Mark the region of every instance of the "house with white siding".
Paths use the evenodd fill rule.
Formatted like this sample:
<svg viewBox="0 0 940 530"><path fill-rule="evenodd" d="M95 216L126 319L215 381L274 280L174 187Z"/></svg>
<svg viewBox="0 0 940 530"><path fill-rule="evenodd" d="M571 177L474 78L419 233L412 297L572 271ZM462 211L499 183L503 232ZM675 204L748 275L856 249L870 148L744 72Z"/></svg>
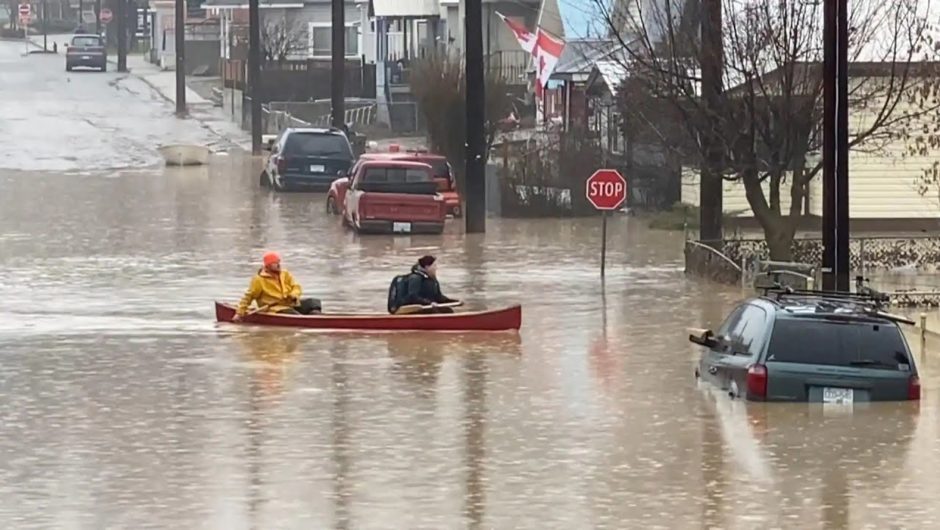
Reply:
<svg viewBox="0 0 940 530"><path fill-rule="evenodd" d="M936 97L923 95L936 93L938 50L933 44L937 39L937 23L940 19L940 8L934 4L921 3L916 13L903 11L900 16L917 18L884 21L865 29L868 33L860 43L852 44L849 51L849 130L850 141L859 133L867 131L884 108L889 110L890 121L923 113L936 103ZM895 232L940 229L940 191L934 182L925 191L924 171L940 161L940 151L914 156L909 151L909 141L902 132L934 134L938 123L938 110L934 109L923 116L902 121L882 130L877 139L864 142L852 148L849 154L849 202L853 230ZM741 181L726 181L724 185L723 206L725 215L736 219L742 225L756 224ZM821 170L808 184L801 210L806 219L803 228L818 226L822 213L822 174ZM699 175L697 169L687 168L682 171L682 203L699 205ZM780 190L780 211L786 213L790 207L791 172L786 174ZM799 61L809 70L822 67L822 52L815 48ZM906 84L906 93L886 98L882 89L889 83L895 88L902 78ZM733 92L744 86L743 82L726 84L729 101L734 99ZM771 86L777 70L760 75L765 86ZM806 162L806 168L817 167L821 154L813 153ZM876 3L865 3L857 8L879 9ZM769 182L763 182L764 197L770 197ZM821 40L822 21L809 31L818 32ZM895 24L909 24L902 33ZM911 102L922 98L923 105ZM815 14L822 17L820 7Z"/></svg>
<svg viewBox="0 0 940 530"><path fill-rule="evenodd" d="M280 26L290 33L291 49L288 59L327 59L331 58L332 38L332 21L331 0L259 0L259 10L262 26ZM233 59L233 49L239 47L237 41L246 37L238 33L238 29L248 27L248 0L208 0L201 5L208 15L219 19L220 39L222 46L221 55L223 59ZM345 0L345 25L346 31L345 52L348 59L360 58L367 43L363 42L361 2L366 0Z"/></svg>
<svg viewBox="0 0 940 530"><path fill-rule="evenodd" d="M913 156L908 153L908 140L893 138L871 150L866 150L864 144L849 152L849 187L850 217L853 221L853 227L861 230L908 231L940 228L940 190L935 183L922 194L924 170L940 161L940 152L923 156ZM753 224L753 214L746 198L744 186L740 181L724 181L723 208L726 215L740 220L742 225ZM810 224L822 217L822 172L810 181L802 209ZM699 174L697 169L685 168L682 174L682 203L699 206ZM872 108L853 110L850 106L850 124L858 127L877 110ZM790 181L788 177L781 185L780 196L782 213L790 210ZM910 123L909 128L916 130L927 124L934 128L936 117ZM763 187L765 198L770 196L770 184L765 180ZM808 162L815 166L819 155Z"/></svg>

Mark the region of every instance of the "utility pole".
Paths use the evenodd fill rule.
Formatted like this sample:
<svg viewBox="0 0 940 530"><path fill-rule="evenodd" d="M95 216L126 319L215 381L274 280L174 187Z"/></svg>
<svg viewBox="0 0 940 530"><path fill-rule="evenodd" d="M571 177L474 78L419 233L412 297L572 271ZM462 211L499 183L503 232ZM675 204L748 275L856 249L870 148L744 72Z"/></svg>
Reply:
<svg viewBox="0 0 940 530"><path fill-rule="evenodd" d="M847 0L824 0L824 63L823 67L824 83L823 166L823 288L827 290L850 291L849 277L850 259L849 251L848 114L848 63L847 59L848 37Z"/></svg>
<svg viewBox="0 0 940 530"><path fill-rule="evenodd" d="M127 17L126 0L116 0L117 32L118 59L117 70L120 72L127 72Z"/></svg>
<svg viewBox="0 0 940 530"><path fill-rule="evenodd" d="M78 9L78 20L79 26L84 33L84 0L79 0Z"/></svg>
<svg viewBox="0 0 940 530"><path fill-rule="evenodd" d="M47 28L47 5L46 0L42 0L42 10L41 19L43 31L43 51L46 52L48 51L47 46L47 39L48 35Z"/></svg>
<svg viewBox="0 0 940 530"><path fill-rule="evenodd" d="M482 0L465 0L465 69L466 91L466 164L465 168L466 190L466 233L485 233L486 216L485 145L485 78L483 50Z"/></svg>
<svg viewBox="0 0 940 530"><path fill-rule="evenodd" d="M332 43L331 94L332 116L332 126L338 128L343 128L345 124L344 94L345 68L345 0L332 0L332 29L331 33Z"/></svg>
<svg viewBox="0 0 940 530"><path fill-rule="evenodd" d="M701 19L702 49L700 57L702 81L701 85L705 107L710 115L708 119L709 126L701 138L704 158L700 174L700 240L710 243L722 240L723 190L722 176L723 152L720 139L722 123L721 101L723 60L722 19L722 0L702 0L703 15Z"/></svg>
<svg viewBox="0 0 940 530"><path fill-rule="evenodd" d="M186 108L185 81L185 0L176 0L175 7L175 61L176 73L175 77L176 81L176 112L177 116L181 117L185 116L187 112Z"/></svg>
<svg viewBox="0 0 940 530"><path fill-rule="evenodd" d="M260 68L261 56L260 19L259 0L249 0L249 40L248 71L248 87L251 100L250 105L251 123L252 155L261 155L262 139L262 108L261 97L262 97Z"/></svg>

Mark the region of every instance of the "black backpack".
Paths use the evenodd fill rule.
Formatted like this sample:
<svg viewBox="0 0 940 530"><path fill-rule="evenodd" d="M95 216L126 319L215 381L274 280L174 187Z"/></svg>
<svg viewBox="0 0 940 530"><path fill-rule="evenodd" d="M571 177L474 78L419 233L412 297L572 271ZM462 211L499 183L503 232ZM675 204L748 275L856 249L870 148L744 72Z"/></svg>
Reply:
<svg viewBox="0 0 940 530"><path fill-rule="evenodd" d="M394 277L389 287L388 298L388 313L393 314L401 307L403 302L408 295L408 281L412 273L408 274L401 275Z"/></svg>

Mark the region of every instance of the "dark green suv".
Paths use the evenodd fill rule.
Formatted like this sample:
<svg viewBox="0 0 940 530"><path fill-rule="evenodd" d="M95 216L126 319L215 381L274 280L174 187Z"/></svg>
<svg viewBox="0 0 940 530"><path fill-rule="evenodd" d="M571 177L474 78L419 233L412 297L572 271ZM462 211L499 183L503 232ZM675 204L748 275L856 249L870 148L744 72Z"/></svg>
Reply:
<svg viewBox="0 0 940 530"><path fill-rule="evenodd" d="M898 323L913 323L905 319L881 312L880 302L864 296L806 291L778 290L744 302L732 312L717 331L694 330L688 339L706 348L695 371L696 378L720 387L732 396L758 401L794 401L850 404L856 402L914 400L920 399L920 383L912 355Z"/></svg>

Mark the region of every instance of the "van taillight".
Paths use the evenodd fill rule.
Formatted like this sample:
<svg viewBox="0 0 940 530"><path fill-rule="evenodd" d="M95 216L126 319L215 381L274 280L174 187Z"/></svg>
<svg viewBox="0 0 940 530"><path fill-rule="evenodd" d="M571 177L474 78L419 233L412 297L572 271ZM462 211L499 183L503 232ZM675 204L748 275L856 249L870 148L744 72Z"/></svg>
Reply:
<svg viewBox="0 0 940 530"><path fill-rule="evenodd" d="M917 375L913 375L909 378L908 389L908 400L920 400L921 388L919 377Z"/></svg>
<svg viewBox="0 0 940 530"><path fill-rule="evenodd" d="M749 397L767 398L767 391L768 375L766 367L760 364L753 364L748 368L746 384Z"/></svg>
<svg viewBox="0 0 940 530"><path fill-rule="evenodd" d="M285 173L287 169L287 163L286 159L282 158L279 157L276 162L276 166L279 173Z"/></svg>

